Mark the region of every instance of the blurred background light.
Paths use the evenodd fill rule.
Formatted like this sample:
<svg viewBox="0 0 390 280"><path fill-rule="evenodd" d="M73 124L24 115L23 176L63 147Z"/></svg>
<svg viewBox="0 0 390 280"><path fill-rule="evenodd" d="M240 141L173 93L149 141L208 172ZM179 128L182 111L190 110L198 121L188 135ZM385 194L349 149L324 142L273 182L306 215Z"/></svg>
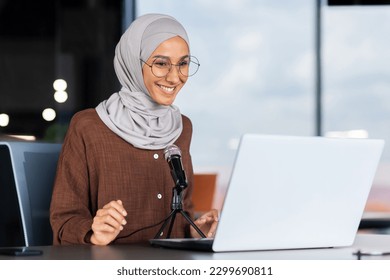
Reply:
<svg viewBox="0 0 390 280"><path fill-rule="evenodd" d="M67 82L65 80L61 79L56 79L58 80L55 80L53 84L53 88L57 91L65 91L67 88Z"/></svg>
<svg viewBox="0 0 390 280"><path fill-rule="evenodd" d="M35 141L36 139L36 137L32 135L8 135L11 137L27 141Z"/></svg>
<svg viewBox="0 0 390 280"><path fill-rule="evenodd" d="M56 91L54 94L54 98L56 102L60 103L64 103L68 98L68 95L66 91Z"/></svg>
<svg viewBox="0 0 390 280"><path fill-rule="evenodd" d="M56 115L56 113L54 109L50 108L47 108L43 110L42 115L43 119L47 121L51 121L55 119Z"/></svg>
<svg viewBox="0 0 390 280"><path fill-rule="evenodd" d="M0 125L1 127L5 127L8 126L9 122L9 116L7 114L3 113L1 114L0 115Z"/></svg>
<svg viewBox="0 0 390 280"><path fill-rule="evenodd" d="M325 133L325 137L338 138L368 138L368 131L363 129L359 129L357 130L338 131L330 131Z"/></svg>

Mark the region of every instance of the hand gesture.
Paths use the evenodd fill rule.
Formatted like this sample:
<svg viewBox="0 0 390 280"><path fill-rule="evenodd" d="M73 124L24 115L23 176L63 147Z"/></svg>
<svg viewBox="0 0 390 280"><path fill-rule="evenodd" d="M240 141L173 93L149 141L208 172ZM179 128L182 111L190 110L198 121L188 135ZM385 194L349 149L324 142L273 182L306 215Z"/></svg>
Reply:
<svg viewBox="0 0 390 280"><path fill-rule="evenodd" d="M121 200L117 200L110 202L97 211L96 215L93 220L92 227L93 232L90 240L92 244L99 245L106 245L113 241L117 236L123 228L123 226L127 224L125 217L128 215L123 205Z"/></svg>

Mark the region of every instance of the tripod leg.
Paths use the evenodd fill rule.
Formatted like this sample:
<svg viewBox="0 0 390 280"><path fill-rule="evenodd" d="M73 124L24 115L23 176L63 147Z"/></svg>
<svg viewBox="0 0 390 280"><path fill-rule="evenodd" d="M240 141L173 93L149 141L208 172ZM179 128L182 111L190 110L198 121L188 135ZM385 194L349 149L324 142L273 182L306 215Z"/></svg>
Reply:
<svg viewBox="0 0 390 280"><path fill-rule="evenodd" d="M167 238L171 238L170 237L172 231L176 216L177 210L175 210L172 216L171 221L167 235Z"/></svg>
<svg viewBox="0 0 390 280"><path fill-rule="evenodd" d="M154 239L158 239L161 235L161 234L168 223L172 218L173 214L174 216L175 214L176 209L172 211L161 227L155 236Z"/></svg>
<svg viewBox="0 0 390 280"><path fill-rule="evenodd" d="M206 238L206 236L204 234L195 224L187 214L187 213L182 210L180 210L180 212L183 216L190 224L198 233L202 238Z"/></svg>

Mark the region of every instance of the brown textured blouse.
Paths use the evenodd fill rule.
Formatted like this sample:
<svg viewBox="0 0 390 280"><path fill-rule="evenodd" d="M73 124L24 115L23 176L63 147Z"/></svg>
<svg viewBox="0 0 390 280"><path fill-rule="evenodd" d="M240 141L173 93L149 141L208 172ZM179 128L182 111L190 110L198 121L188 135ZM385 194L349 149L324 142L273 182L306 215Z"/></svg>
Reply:
<svg viewBox="0 0 390 280"><path fill-rule="evenodd" d="M171 211L172 190L174 185L169 166L164 157L163 150L145 150L136 148L112 132L100 119L94 109L88 109L78 113L73 117L63 144L62 151L59 159L50 210L50 219L53 231L53 241L54 245L63 244L82 244L89 243L92 221L97 211L110 201L121 199L128 214L126 218L127 223L113 243L131 243L145 241L155 236L161 225L135 233L129 237L125 237L138 229L158 223L167 217ZM175 143L181 150L183 166L187 176L188 186L185 190L183 208L193 216L191 199L193 171L190 153L189 149L192 135L192 125L188 117L182 116L183 124L183 132ZM188 229L188 224L181 215L176 215L175 224L171 237L184 237ZM168 225L163 236L167 234Z"/></svg>

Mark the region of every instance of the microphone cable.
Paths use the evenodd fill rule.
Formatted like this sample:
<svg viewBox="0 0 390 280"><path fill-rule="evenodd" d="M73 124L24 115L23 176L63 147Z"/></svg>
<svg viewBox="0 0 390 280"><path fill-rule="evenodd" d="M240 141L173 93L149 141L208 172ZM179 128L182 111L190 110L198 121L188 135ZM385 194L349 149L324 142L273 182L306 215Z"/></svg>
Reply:
<svg viewBox="0 0 390 280"><path fill-rule="evenodd" d="M143 227L136 230L124 236L123 236L116 238L116 240L120 239L127 238L143 230L149 229L157 226L160 225L165 222L169 219L170 219L173 213L172 211L166 218L165 218L159 222L155 224Z"/></svg>

